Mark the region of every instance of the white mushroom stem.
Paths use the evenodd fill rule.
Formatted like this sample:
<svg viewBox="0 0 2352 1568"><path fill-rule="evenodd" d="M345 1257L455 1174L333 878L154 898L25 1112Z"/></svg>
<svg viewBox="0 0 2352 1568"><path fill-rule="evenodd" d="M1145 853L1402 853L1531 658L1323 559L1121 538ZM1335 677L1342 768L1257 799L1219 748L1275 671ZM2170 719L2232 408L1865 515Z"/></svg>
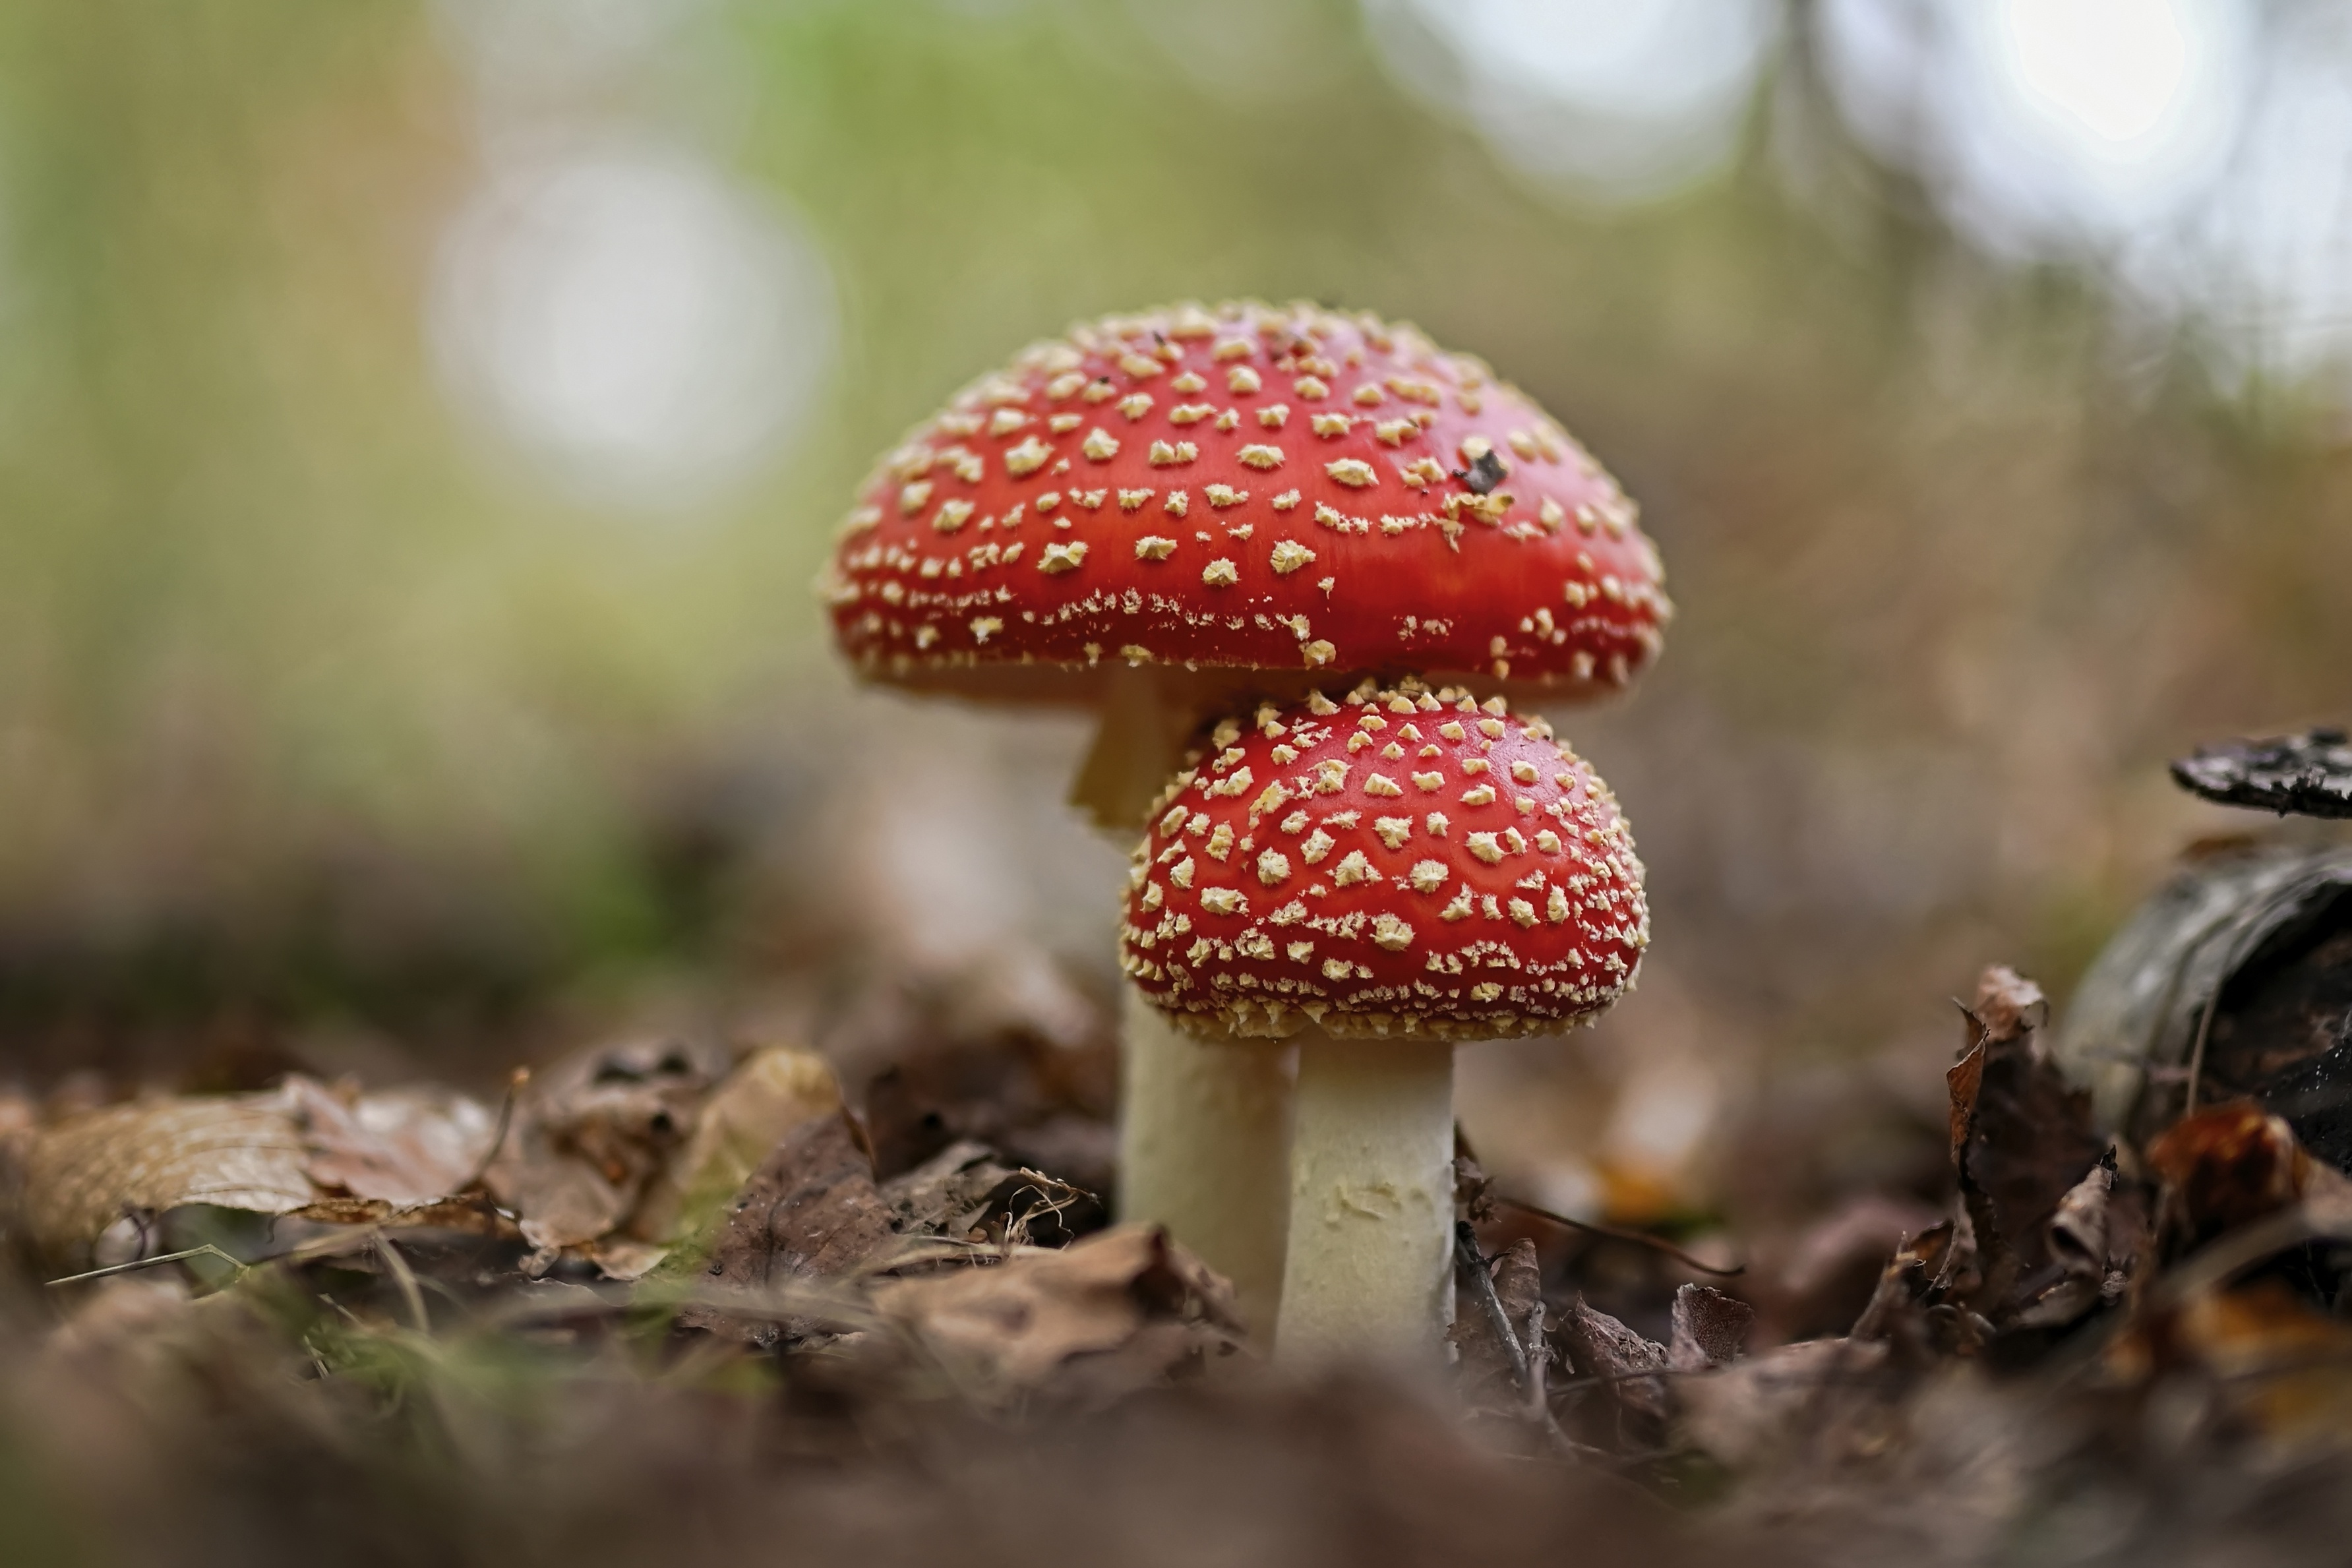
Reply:
<svg viewBox="0 0 2352 1568"><path fill-rule="evenodd" d="M1423 1039L1337 1039L1313 1028L1297 1037L1288 1234L1276 1354L1285 1363L1306 1365L1343 1359L1381 1359L1434 1363L1452 1315L1451 1254L1453 1222L1453 1042Z"/></svg>
<svg viewBox="0 0 2352 1568"><path fill-rule="evenodd" d="M1118 1205L1121 1220L1158 1223L1234 1285L1244 1321L1262 1342L1272 1331L1284 1268L1291 1052L1267 1041L1212 1045L1180 1031L1130 987L1123 998ZM1157 668L1116 668L1108 673L1100 730L1072 789L1072 800L1127 849L1144 830L1143 813L1165 784L1204 698Z"/></svg>
<svg viewBox="0 0 2352 1568"><path fill-rule="evenodd" d="M1163 790L1198 721L1205 694L1150 667L1118 667L1106 675L1097 734L1070 787L1070 802L1127 849L1143 830L1145 811Z"/></svg>
<svg viewBox="0 0 2352 1568"><path fill-rule="evenodd" d="M1124 998L1118 1206L1121 1219L1157 1222L1234 1285L1242 1319L1262 1343L1273 1331L1285 1266L1292 1054L1285 1042L1259 1040L1211 1043L1183 1032L1131 986Z"/></svg>

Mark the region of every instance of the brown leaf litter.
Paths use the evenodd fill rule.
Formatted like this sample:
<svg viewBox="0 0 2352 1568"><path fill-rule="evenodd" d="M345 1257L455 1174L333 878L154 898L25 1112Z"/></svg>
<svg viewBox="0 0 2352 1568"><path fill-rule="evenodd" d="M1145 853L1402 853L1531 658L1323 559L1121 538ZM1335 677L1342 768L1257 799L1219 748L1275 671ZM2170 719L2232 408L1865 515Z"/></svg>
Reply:
<svg viewBox="0 0 2352 1568"><path fill-rule="evenodd" d="M1752 1313L1732 1292L1688 1281L1634 1321L1594 1306L1568 1277L1547 1281L1524 1243L1482 1266L1485 1297L1522 1333L1550 1311L1559 1329L1544 1421L1527 1409L1498 1330L1468 1308L1457 1319L1465 1393L1488 1429L1526 1433L1512 1447L1612 1469L1674 1495L1710 1471L1732 1489L1715 1517L1831 1563L2000 1561L2052 1508L2075 1507L2113 1542L2142 1541L2136 1563L2169 1562L2189 1533L2245 1530L2266 1477L2352 1473L2352 1332L2336 1314L2352 1248L2352 1181L2300 1148L2285 1119L2245 1103L2214 1107L2175 1123L2144 1144L2099 1134L2089 1098L2065 1080L2042 1042L2046 1010L2032 983L1995 968L1964 1010L1962 1047L1948 1079L1953 1200L1944 1217L1918 1226L1885 1259L1870 1299L1846 1333L1749 1350ZM2149 1490L2146 1477L2173 1470L2189 1453L2196 1480L2171 1494ZM2293 1491L2298 1519L2325 1505L2305 1488ZM2193 1510L2193 1530L2164 1523L2176 1507Z"/></svg>
<svg viewBox="0 0 2352 1568"><path fill-rule="evenodd" d="M577 1055L530 1084L515 1110L512 1131L484 1174L488 1189L500 1204L520 1216L523 1236L541 1250L542 1267L562 1249L590 1244L620 1229L671 1155L688 1142L700 1105L719 1074L708 1053L681 1041L650 1040Z"/></svg>
<svg viewBox="0 0 2352 1568"><path fill-rule="evenodd" d="M845 1112L837 1112L802 1123L784 1136L725 1205L725 1215L698 1281L756 1300L784 1279L842 1275L858 1268L893 1236L892 1217L873 1180L871 1162ZM710 1331L765 1348L807 1325L714 1305L689 1305L678 1316L680 1327Z"/></svg>
<svg viewBox="0 0 2352 1568"><path fill-rule="evenodd" d="M1223 1282L1156 1229L1098 1228L1100 1198L988 1142L901 1120L889 1170L820 1059L777 1047L725 1061L656 1040L599 1049L558 1066L500 1110L416 1091L383 1097L295 1079L268 1095L115 1108L17 1132L25 1209L42 1235L157 1253L226 1192L266 1219L258 1232L221 1231L212 1257L55 1291L67 1312L35 1383L161 1390L231 1342L334 1401L401 1389L478 1449L497 1423L456 1369L527 1348L595 1375L551 1385L576 1405L593 1384L639 1424L680 1420L678 1399L829 1472L878 1520L1003 1461L1042 1520L1088 1520L1088 1541L1154 1539L1226 1561L1307 1561L1344 1538L1357 1561L1386 1561L1389 1541L1344 1533L1267 1557L1306 1509L1389 1517L1353 1482L1319 1500L1256 1504L1251 1479L1210 1466L1235 1491L1180 1516L1131 1469L1159 1439L1108 1436L1049 1474L1018 1468L1075 1432L1134 1433L1184 1409L1280 1424L1330 1445L1348 1393L1288 1392L1305 1404L1277 1416ZM2222 1530L2260 1540L2267 1506L2309 1521L2334 1506L2323 1479L2352 1475L2352 1333L2336 1312L2352 1251L2352 1182L2302 1146L2284 1115L2244 1101L2208 1107L2147 1137L2106 1137L2049 1051L2039 989L1998 968L1979 984L1948 1081L1950 1201L1938 1217L1898 1205L1840 1225L1858 1237L1906 1227L1843 1331L1775 1344L1738 1278L1708 1275L1679 1247L1598 1234L1541 1243L1464 1154L1452 1394L1381 1429L1448 1475L1455 1430L1634 1519L1637 1489L1698 1510L1679 1542L1825 1563L2039 1562L2163 1563ZM1258 1544L1220 1552L1199 1530L1219 1506ZM1487 1484L1463 1478L1431 1503L1444 1519ZM1162 1521L1139 1538L1109 1496ZM1458 1518L1440 1535L1458 1548L1484 1527ZM131 1159L126 1126L165 1130ZM634 1440L581 1415L619 1453ZM928 1482L887 1468L917 1453Z"/></svg>
<svg viewBox="0 0 2352 1568"><path fill-rule="evenodd" d="M1241 1345L1244 1333L1230 1285L1154 1226L1130 1224L1096 1234L1060 1250L1023 1251L994 1267L966 1268L885 1282L874 1289L874 1306L884 1321L902 1330L961 1390L982 1401L1000 1401L1023 1391L1049 1388L1083 1400L1097 1401L1198 1372Z"/></svg>

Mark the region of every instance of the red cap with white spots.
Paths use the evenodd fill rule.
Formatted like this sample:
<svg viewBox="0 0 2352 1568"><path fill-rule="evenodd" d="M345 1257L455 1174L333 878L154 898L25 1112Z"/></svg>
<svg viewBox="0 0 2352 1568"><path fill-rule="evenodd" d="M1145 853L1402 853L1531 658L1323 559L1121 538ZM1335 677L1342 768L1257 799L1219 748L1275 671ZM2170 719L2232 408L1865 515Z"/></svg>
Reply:
<svg viewBox="0 0 2352 1568"><path fill-rule="evenodd" d="M1310 307L1238 303L1108 318L1024 351L1007 370L971 385L885 459L849 519L823 583L842 647L869 679L975 695L1059 699L1091 696L1095 680L1071 678L1119 663L1275 674L1246 684L1278 691L1383 670L1464 676L1571 697L1624 684L1656 654L1669 614L1658 557L1617 483L1541 409L1469 357L1440 353L1417 330Z"/></svg>
<svg viewBox="0 0 2352 1568"><path fill-rule="evenodd" d="M1418 1035L1471 1039L1556 1032L1609 1006L1631 986L1650 931L1640 863L1612 793L1538 719L1513 720L1500 697L1480 704L1465 693L1404 681L1392 690L1361 687L1337 704L1317 694L1297 708L1262 707L1250 727L1229 719L1212 736L1216 752L1173 780L1136 856L1121 937L1122 967L1150 1000L1190 1026L1210 1034L1286 1036L1311 1021L1333 1036Z"/></svg>

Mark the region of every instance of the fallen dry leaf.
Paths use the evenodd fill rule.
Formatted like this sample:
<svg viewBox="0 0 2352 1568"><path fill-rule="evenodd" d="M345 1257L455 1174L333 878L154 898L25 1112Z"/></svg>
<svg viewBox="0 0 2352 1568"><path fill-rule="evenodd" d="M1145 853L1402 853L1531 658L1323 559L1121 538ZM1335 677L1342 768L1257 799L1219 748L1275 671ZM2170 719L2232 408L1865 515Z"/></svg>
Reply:
<svg viewBox="0 0 2352 1568"><path fill-rule="evenodd" d="M2110 1346L2104 1359L2108 1374L2118 1383L2137 1384L2157 1374L2201 1376L2236 1421L2277 1448L2352 1447L2352 1326L2313 1307L2281 1279L2261 1279L2231 1289L2198 1291L2173 1310L2142 1321Z"/></svg>
<svg viewBox="0 0 2352 1568"><path fill-rule="evenodd" d="M1948 1209L1938 1210L1915 1199L1868 1192L1852 1196L1790 1237L1763 1250L1765 1264L1744 1287L1753 1291L1766 1321L1768 1341L1788 1342L1830 1336L1845 1331L1864 1310L1881 1278L1885 1260L1909 1239L1941 1223L1948 1228Z"/></svg>
<svg viewBox="0 0 2352 1568"><path fill-rule="evenodd" d="M871 1164L845 1114L839 1112L795 1127L765 1158L730 1205L701 1278L703 1283L756 1300L760 1293L793 1279L846 1274L876 1252L891 1236L889 1210L874 1185ZM691 1306L680 1314L679 1322L768 1348L796 1329L790 1321L715 1306Z"/></svg>
<svg viewBox="0 0 2352 1568"><path fill-rule="evenodd" d="M520 1236L512 1221L478 1193L468 1197L451 1197L416 1205L399 1205L382 1199L328 1195L290 1212L286 1218L326 1226L363 1226L387 1230L431 1230L487 1237L514 1237Z"/></svg>
<svg viewBox="0 0 2352 1568"><path fill-rule="evenodd" d="M301 1075L289 1075L278 1091L307 1149L306 1171L320 1190L400 1205L420 1205L453 1194L475 1176L488 1155L497 1121L490 1110L469 1098L446 1089L404 1089L369 1094L341 1094Z"/></svg>
<svg viewBox="0 0 2352 1568"><path fill-rule="evenodd" d="M2172 1216L2183 1229L2181 1243L2192 1247L2282 1211L2294 1204L2303 1191L2306 1161L2286 1120L2244 1101L2205 1109L2177 1122L2147 1146L2146 1156L2149 1170L2163 1183Z"/></svg>
<svg viewBox="0 0 2352 1568"><path fill-rule="evenodd" d="M1994 1323L2005 1322L2048 1286L2052 1263L2049 1226L2062 1201L2106 1152L2107 1143L2092 1131L2090 1096L2069 1086L2041 1046L2040 1025L2046 1012L2039 988L2002 966L1986 970L1968 1017L1969 1041L1962 1058L1948 1074L1956 1165L1973 1255L1965 1259L1979 1277L1974 1287L1953 1290Z"/></svg>
<svg viewBox="0 0 2352 1568"><path fill-rule="evenodd" d="M1971 1010L1988 1036L2002 1042L2020 1040L2044 1028L2050 1011L2046 996L2039 985L2006 965L1991 965L1981 973Z"/></svg>
<svg viewBox="0 0 2352 1568"><path fill-rule="evenodd" d="M2190 1352L2224 1387L2225 1396L2240 1415L2273 1443L2291 1447L2319 1444L2339 1448L2352 1446L2352 1326L2312 1308L2281 1281L2263 1279L2238 1289L2204 1295L2185 1307L2174 1327L2175 1343Z"/></svg>
<svg viewBox="0 0 2352 1568"><path fill-rule="evenodd" d="M1466 1393L1501 1385L1516 1400L1514 1360L1473 1290L1465 1286L1457 1291L1458 1310L1446 1337L1460 1352L1463 1385ZM1525 1352L1530 1310L1541 1298L1541 1270L1533 1241L1523 1237L1488 1262L1487 1270L1510 1331Z"/></svg>
<svg viewBox="0 0 2352 1568"><path fill-rule="evenodd" d="M1664 1422L1668 1413L1668 1394L1664 1380L1638 1374L1669 1370L1668 1352L1611 1315L1591 1308L1580 1295L1563 1314L1559 1328L1561 1346L1567 1353L1571 1370L1580 1376L1603 1380L1605 1391L1622 1415L1650 1426Z"/></svg>
<svg viewBox="0 0 2352 1568"><path fill-rule="evenodd" d="M1793 1449L1821 1437L1832 1415L1871 1392L1891 1355L1886 1342L1840 1338L1801 1342L1743 1359L1728 1367L1681 1379L1676 1392L1679 1430L1695 1447L1735 1470L1759 1472L1789 1457Z"/></svg>
<svg viewBox="0 0 2352 1568"><path fill-rule="evenodd" d="M86 1266L101 1234L127 1216L149 1216L191 1204L278 1215L304 1206L319 1195L307 1172L310 1151L284 1095L269 1094L179 1099L114 1106L90 1111L33 1133L24 1151L21 1199L26 1232L37 1250L54 1264Z"/></svg>
<svg viewBox="0 0 2352 1568"><path fill-rule="evenodd" d="M879 1192L893 1215L894 1226L902 1234L965 1237L981 1221L1003 1180L1014 1173L996 1160L993 1151L986 1144L969 1140L956 1142L925 1163L882 1184Z"/></svg>
<svg viewBox="0 0 2352 1568"><path fill-rule="evenodd" d="M1014 1163L1043 1170L1093 1191L1107 1191L1115 1175L1115 1058L1110 1037L1091 1003L1049 987L1051 994L1006 1009L985 1008L983 1016L965 1016L969 1005L940 995L908 999L911 1011L889 1030L908 1036L881 1055L890 1064L869 1079L860 1106L874 1146L877 1173L887 1180L925 1163L958 1141L983 1142Z"/></svg>
<svg viewBox="0 0 2352 1568"><path fill-rule="evenodd" d="M2103 1278L2108 1251L2110 1200L2114 1190L2116 1165L2112 1149L2062 1199L2050 1226L2049 1248L2071 1275L2086 1276L2095 1281Z"/></svg>
<svg viewBox="0 0 2352 1568"><path fill-rule="evenodd" d="M872 1292L876 1310L908 1335L963 1389L985 1400L1076 1383L1093 1396L1162 1380L1207 1355L1241 1342L1244 1333L1229 1285L1155 1226L1131 1224L1097 1234L1060 1251L1020 1252L1001 1264L882 1283ZM1097 1357L1115 1362L1116 1378L1090 1377L1086 1363Z"/></svg>
<svg viewBox="0 0 2352 1568"><path fill-rule="evenodd" d="M839 1084L829 1063L815 1052L772 1046L751 1053L720 1082L702 1106L688 1142L651 1181L629 1229L643 1241L675 1243L698 1231L711 1220L779 1142L801 1125L837 1112L843 1104Z"/></svg>
<svg viewBox="0 0 2352 1568"><path fill-rule="evenodd" d="M988 1145L968 1141L955 1143L931 1160L883 1184L879 1191L891 1208L895 1228L908 1237L932 1236L1003 1245L1060 1246L1101 1227L1106 1218L1102 1200L1096 1194L1035 1169L1006 1167Z"/></svg>
<svg viewBox="0 0 2352 1568"><path fill-rule="evenodd" d="M276 1215L347 1205L353 1223L376 1223L449 1196L468 1180L488 1152L494 1120L481 1105L452 1091L404 1089L372 1094L339 1092L301 1075L292 1075L268 1093L139 1102L87 1112L25 1136L21 1162L21 1199L35 1244L54 1258L78 1261L99 1235L128 1215L151 1215L194 1204Z"/></svg>
<svg viewBox="0 0 2352 1568"><path fill-rule="evenodd" d="M1849 1331L1852 1341L1884 1342L1901 1352L1906 1361L1918 1362L1936 1349L1974 1348L1983 1336L1983 1319L1955 1304L1951 1299L1963 1296L1975 1279L1965 1210L1954 1220L1939 1222L1904 1242L1884 1265L1870 1299ZM1939 1335L1935 1321L1938 1313L1949 1320Z"/></svg>
<svg viewBox="0 0 2352 1568"><path fill-rule="evenodd" d="M1667 1350L1667 1363L1677 1372L1690 1372L1730 1364L1741 1354L1755 1317L1754 1308L1743 1300L1697 1283L1685 1283L1677 1289L1671 1310L1671 1336Z"/></svg>
<svg viewBox="0 0 2352 1568"><path fill-rule="evenodd" d="M516 1106L511 1129L484 1178L494 1195L520 1217L524 1236L545 1251L593 1242L621 1227L635 1209L646 1186L688 1137L714 1076L709 1051L682 1042L656 1040L604 1047L574 1055L532 1083Z"/></svg>

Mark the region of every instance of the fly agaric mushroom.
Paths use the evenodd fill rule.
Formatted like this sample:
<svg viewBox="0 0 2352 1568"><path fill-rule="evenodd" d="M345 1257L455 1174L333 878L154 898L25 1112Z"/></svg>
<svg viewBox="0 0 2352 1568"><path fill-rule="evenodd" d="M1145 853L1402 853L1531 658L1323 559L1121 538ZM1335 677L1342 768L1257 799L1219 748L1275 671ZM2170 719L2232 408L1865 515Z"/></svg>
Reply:
<svg viewBox="0 0 2352 1568"><path fill-rule="evenodd" d="M867 480L822 581L839 645L865 679L967 698L1095 706L1103 722L1073 795L1106 828L1129 833L1200 720L1260 698L1295 701L1313 686L1405 670L1573 700L1625 687L1658 651L1670 612L1659 560L1622 489L1553 419L1472 357L1441 353L1416 329L1304 304L1236 302L1109 316L1028 348L910 433ZM1245 1314L1261 1322L1280 1277L1281 1221L1262 1198L1282 1167L1289 1080L1279 1054L1200 1050L1130 999L1123 1026L1120 1207L1125 1217L1161 1221L1234 1281Z"/></svg>
<svg viewBox="0 0 2352 1568"><path fill-rule="evenodd" d="M1544 412L1472 357L1441 353L1416 329L1316 308L1242 302L1108 317L1021 352L1008 369L973 383L885 458L850 515L823 584L840 647L866 678L903 687L994 699L1098 705L1128 689L1158 689L1178 739L1239 696L1296 697L1358 672L1408 670L1571 699L1625 685L1657 653L1670 612L1658 558L1619 485Z"/></svg>
<svg viewBox="0 0 2352 1568"><path fill-rule="evenodd" d="M1539 719L1513 721L1505 703L1408 680L1384 690L1367 681L1338 704L1312 692L1303 704L1219 725L1207 754L1169 784L1136 857L1121 933L1121 964L1139 992L1184 1028L1223 1043L1294 1039L1299 1047L1286 1255L1276 1350L1286 1361L1351 1352L1433 1352L1449 1310L1453 1140L1452 1051L1457 1041L1555 1033L1590 1019L1630 989L1650 933L1640 864L1612 795Z"/></svg>

